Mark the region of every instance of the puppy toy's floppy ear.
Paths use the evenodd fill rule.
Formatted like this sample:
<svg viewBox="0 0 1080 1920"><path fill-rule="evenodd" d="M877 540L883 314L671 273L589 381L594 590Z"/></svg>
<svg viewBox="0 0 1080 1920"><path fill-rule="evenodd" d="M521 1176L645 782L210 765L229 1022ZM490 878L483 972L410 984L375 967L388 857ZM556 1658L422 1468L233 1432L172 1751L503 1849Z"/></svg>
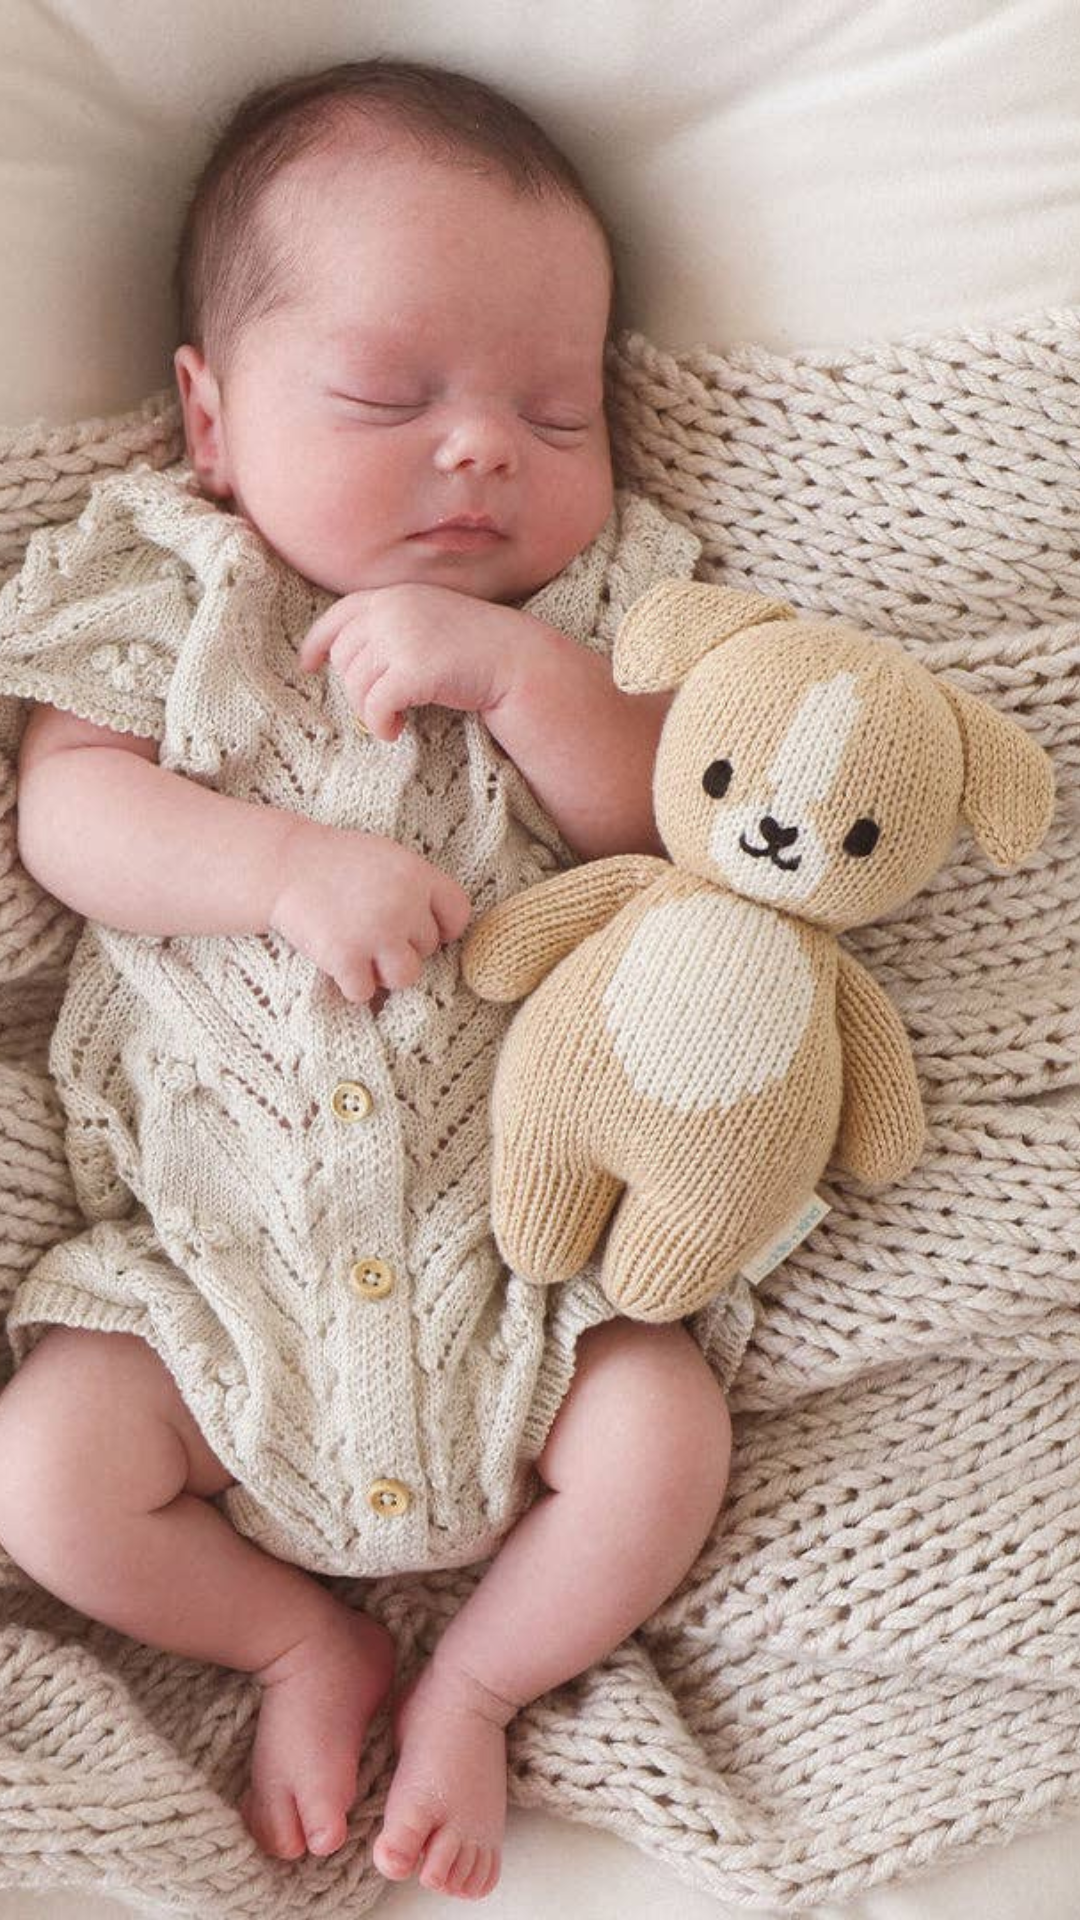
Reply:
<svg viewBox="0 0 1080 1920"><path fill-rule="evenodd" d="M792 608L752 593L696 581L662 581L635 603L620 625L613 648L613 676L618 687L631 693L667 690L681 684L695 664L709 651L739 632L771 620L795 618Z"/></svg>
<svg viewBox="0 0 1080 1920"><path fill-rule="evenodd" d="M1054 779L1051 758L1015 720L980 699L940 679L936 682L946 694L960 730L964 762L964 781L960 810L986 854L998 865L1007 869L1018 865L1039 845L1051 822L1054 806Z"/></svg>

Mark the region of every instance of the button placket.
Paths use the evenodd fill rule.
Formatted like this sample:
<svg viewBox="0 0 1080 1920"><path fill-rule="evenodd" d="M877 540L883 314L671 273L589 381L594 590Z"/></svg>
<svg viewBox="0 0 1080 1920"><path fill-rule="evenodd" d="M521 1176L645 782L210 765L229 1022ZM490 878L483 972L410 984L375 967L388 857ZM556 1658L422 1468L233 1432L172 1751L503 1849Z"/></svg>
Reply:
<svg viewBox="0 0 1080 1920"><path fill-rule="evenodd" d="M338 1252L322 1263L316 1284L325 1303L322 1314L334 1358L334 1380L325 1413L337 1439L336 1474L342 1533L350 1551L381 1572L423 1559L426 1548L425 1477L420 1455L414 1375L412 1313L406 1275L403 1192L404 1146L398 1104L376 1023L350 1007L323 1003L319 1050L305 1049L306 1072L323 1071L320 1167L314 1197L321 1246Z"/></svg>
<svg viewBox="0 0 1080 1920"><path fill-rule="evenodd" d="M343 1528L374 1569L422 1562L426 1548L426 1500L416 1397L411 1287L407 1284L404 1138L396 1091L379 1025L368 1013L320 991L316 1007L307 1008L297 1042L326 1117L319 1129L320 1172L315 1197L321 1219L316 1229L323 1247L337 1250L318 1277L329 1333L341 1358L330 1417L344 1442L339 1453ZM369 738L338 699L335 710L343 729L351 724L357 752L336 754L328 765L327 815L338 826L399 837L401 798L417 767L418 749L410 731L391 747ZM369 1496L378 1480L390 1481L408 1497L404 1510L374 1509ZM357 755L371 753L381 775L357 780Z"/></svg>

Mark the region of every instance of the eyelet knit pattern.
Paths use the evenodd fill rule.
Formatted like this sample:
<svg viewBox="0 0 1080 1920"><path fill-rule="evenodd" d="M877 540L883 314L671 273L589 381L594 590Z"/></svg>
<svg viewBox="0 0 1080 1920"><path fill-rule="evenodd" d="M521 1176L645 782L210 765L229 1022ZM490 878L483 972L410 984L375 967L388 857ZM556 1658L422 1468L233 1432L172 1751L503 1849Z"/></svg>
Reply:
<svg viewBox="0 0 1080 1920"><path fill-rule="evenodd" d="M927 1152L907 1180L878 1193L845 1179L820 1185L834 1211L758 1291L756 1323L735 1381L736 1461L729 1503L696 1567L655 1618L597 1669L522 1713L511 1732L513 1797L619 1832L716 1898L799 1912L1048 1823L1080 1797L1080 1682L1075 1600L1080 1574L1080 1448L1076 1428L1080 1190L1080 542L1076 529L1075 422L1080 412L1080 316L1069 312L1012 328L833 357L671 355L624 336L611 360L613 406L624 475L703 538L708 570L731 582L901 638L957 684L1014 713L1053 755L1059 795L1056 822L1039 852L1014 875L993 875L964 842L915 904L849 941L898 1007L913 1042L930 1125ZM1 1837L10 1879L120 1889L190 1915L353 1917L383 1890L368 1861L390 1763L389 1735L379 1724L364 1762L350 1841L341 1854L282 1870L257 1856L235 1813L257 1704L248 1682L91 1632L8 1568L0 1606ZM9 844L0 886L0 1035L22 1058L5 1092L1 1261L9 1287L77 1217L55 1095L40 1073L49 1006L71 945L71 917L41 899L17 866ZM3 489L12 562L32 526L76 514L89 470L71 475L72 434L22 434ZM406 1675L471 1589L476 1573L458 1569L354 1591L398 1636ZM706 1353L729 1378L749 1328L705 1310L693 1324ZM144 415L79 430L76 450L134 447L148 427ZM9 746L19 715L0 701Z"/></svg>
<svg viewBox="0 0 1080 1920"><path fill-rule="evenodd" d="M533 1462L571 1379L577 1334L610 1314L591 1271L572 1278L550 1303L502 1266L489 1228L489 1089L507 1012L476 1005L453 948L432 957L415 987L391 996L379 1014L350 1005L317 968L278 936L150 938L88 923L75 950L49 1059L67 1117L66 1152L88 1231L51 1249L26 1278L7 1317L17 1355L51 1322L143 1335L165 1361L206 1437L239 1484L224 1500L237 1525L271 1551L322 1573L373 1576L475 1562L490 1552L526 1502ZM200 497L187 475L137 468L99 486L76 524L35 535L22 570L0 593L0 695L45 700L111 728L155 737L162 766L226 792L343 828L388 834L414 846L461 881L481 911L561 859L561 840L475 715L421 708L393 745L357 735L339 679L300 671L297 643L330 600L282 563L247 524ZM698 543L646 502L626 494L596 541L531 602L582 642L604 649L630 602L665 574L692 568ZM399 1283L375 1304L357 1297L350 1268L367 1251L390 1263ZM387 1528L370 1488L389 1477L412 1494Z"/></svg>

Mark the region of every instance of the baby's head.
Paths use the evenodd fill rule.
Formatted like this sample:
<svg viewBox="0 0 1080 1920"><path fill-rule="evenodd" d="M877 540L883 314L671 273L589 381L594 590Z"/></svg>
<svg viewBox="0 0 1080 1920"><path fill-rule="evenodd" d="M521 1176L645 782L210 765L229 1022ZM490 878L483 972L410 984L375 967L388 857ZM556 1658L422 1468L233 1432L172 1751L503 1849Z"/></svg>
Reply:
<svg viewBox="0 0 1080 1920"><path fill-rule="evenodd" d="M521 111L476 81L422 67L372 60L262 90L240 106L202 174L188 212L178 261L182 340L175 359L190 458L205 491L236 506L282 558L332 594L408 581L441 584L491 600L519 600L553 577L597 534L610 512L612 483L604 407L603 359L613 294L612 250L572 166Z"/></svg>

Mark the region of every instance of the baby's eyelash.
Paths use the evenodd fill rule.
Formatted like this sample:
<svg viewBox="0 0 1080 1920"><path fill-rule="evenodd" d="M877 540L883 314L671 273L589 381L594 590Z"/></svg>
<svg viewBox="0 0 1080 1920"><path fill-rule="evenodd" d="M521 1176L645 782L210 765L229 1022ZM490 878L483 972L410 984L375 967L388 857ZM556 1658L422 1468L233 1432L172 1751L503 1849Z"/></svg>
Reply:
<svg viewBox="0 0 1080 1920"><path fill-rule="evenodd" d="M387 415L415 414L422 410L423 402L419 400L394 403L370 399L364 396L353 394L338 390L333 390L331 396L358 408L364 408L373 413Z"/></svg>
<svg viewBox="0 0 1080 1920"><path fill-rule="evenodd" d="M526 424L536 429L544 431L567 435L581 435L587 431L587 423L583 422L570 423L525 416Z"/></svg>

